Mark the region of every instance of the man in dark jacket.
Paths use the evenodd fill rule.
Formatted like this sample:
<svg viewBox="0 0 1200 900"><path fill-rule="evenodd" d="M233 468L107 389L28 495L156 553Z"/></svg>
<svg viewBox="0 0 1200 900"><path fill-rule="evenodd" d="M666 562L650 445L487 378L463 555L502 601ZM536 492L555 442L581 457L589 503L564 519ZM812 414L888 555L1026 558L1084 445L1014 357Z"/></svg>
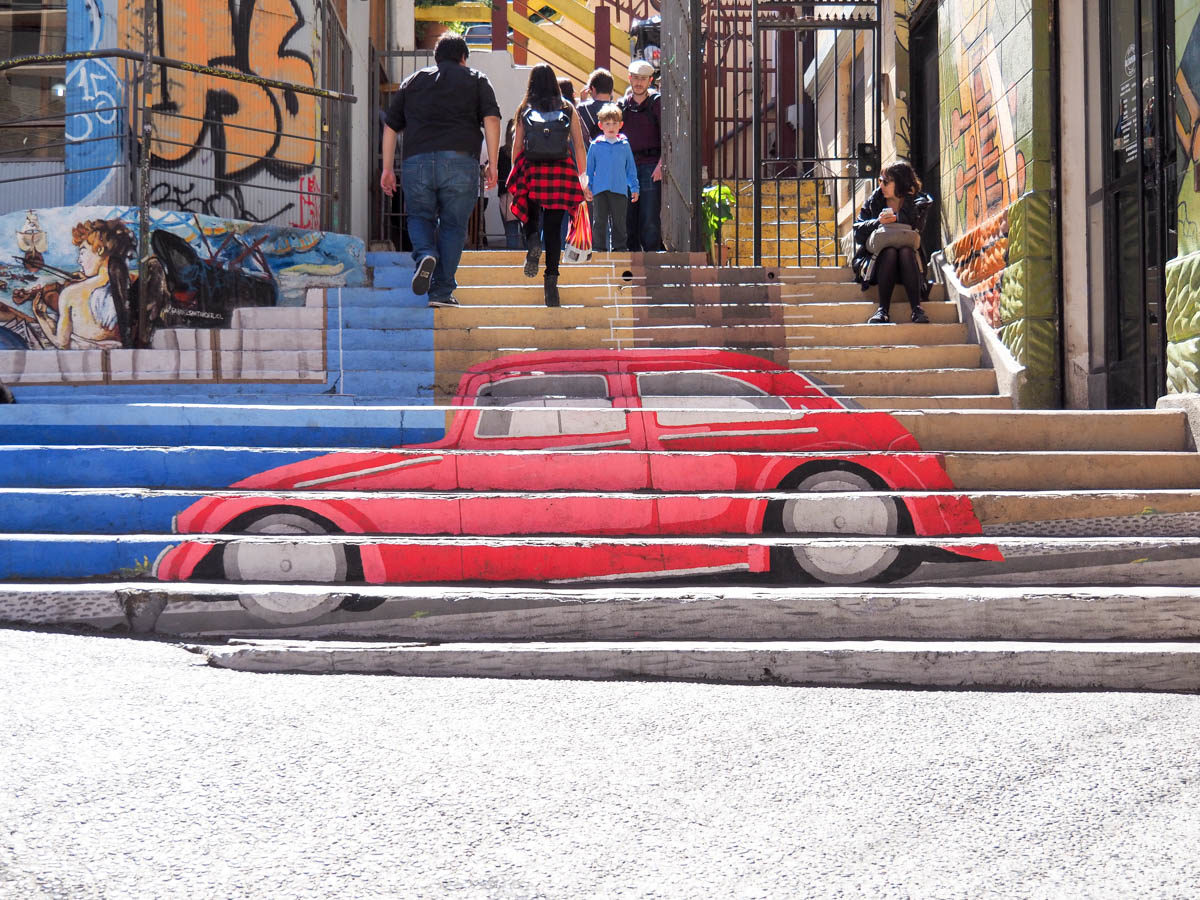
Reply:
<svg viewBox="0 0 1200 900"><path fill-rule="evenodd" d="M650 87L654 72L653 65L643 60L636 60L629 66L630 90L620 103L623 113L622 133L626 135L634 155L640 186L638 202L630 204L627 218L628 244L630 251L662 251L660 215L661 205L661 95Z"/></svg>
<svg viewBox="0 0 1200 900"><path fill-rule="evenodd" d="M397 187L393 163L398 132L405 131L402 170L403 191L416 270L411 285L417 295L429 294L429 306L453 307L459 305L452 293L456 288L455 274L465 243L469 219L479 193L479 155L481 142L486 134L487 150L486 188L496 186L501 117L494 91L486 75L465 65L469 51L462 36L444 34L435 48L435 66L419 70L403 82L389 105L382 141L383 170L380 181L383 192L390 197Z"/></svg>

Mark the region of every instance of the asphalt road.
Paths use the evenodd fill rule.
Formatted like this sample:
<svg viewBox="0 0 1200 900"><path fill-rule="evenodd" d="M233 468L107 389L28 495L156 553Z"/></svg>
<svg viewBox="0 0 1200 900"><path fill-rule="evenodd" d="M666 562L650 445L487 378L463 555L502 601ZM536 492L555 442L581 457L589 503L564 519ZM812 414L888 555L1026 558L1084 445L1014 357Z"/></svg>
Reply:
<svg viewBox="0 0 1200 900"><path fill-rule="evenodd" d="M1180 695L883 691L653 683L595 683L245 674L205 667L201 658L168 643L0 630L0 897L339 897L698 897L1197 897L1200 886L1200 697Z"/></svg>

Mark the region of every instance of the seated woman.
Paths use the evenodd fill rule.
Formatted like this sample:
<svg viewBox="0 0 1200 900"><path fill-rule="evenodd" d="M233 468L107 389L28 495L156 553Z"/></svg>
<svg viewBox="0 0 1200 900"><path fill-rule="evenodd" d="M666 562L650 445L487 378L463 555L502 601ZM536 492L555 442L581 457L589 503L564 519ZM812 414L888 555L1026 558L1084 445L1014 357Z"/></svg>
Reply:
<svg viewBox="0 0 1200 900"><path fill-rule="evenodd" d="M926 323L930 320L921 306L923 279L923 266L920 247L886 247L874 255L868 246L869 239L879 226L900 223L908 225L920 236L933 198L921 191L921 183L911 165L901 161L886 168L880 176L880 185L865 201L853 226L856 250L852 263L856 276L864 291L871 285L878 285L879 307L867 322L871 324L885 324L890 322L890 302L897 279L904 285L911 311L911 322Z"/></svg>

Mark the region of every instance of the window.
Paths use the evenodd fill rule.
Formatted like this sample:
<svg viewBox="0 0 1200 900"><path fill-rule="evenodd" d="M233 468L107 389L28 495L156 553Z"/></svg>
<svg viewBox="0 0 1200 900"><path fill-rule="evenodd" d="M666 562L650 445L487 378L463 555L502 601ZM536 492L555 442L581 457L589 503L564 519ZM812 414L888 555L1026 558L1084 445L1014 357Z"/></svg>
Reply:
<svg viewBox="0 0 1200 900"><path fill-rule="evenodd" d="M60 159L64 158L65 68L63 64L40 63L9 70L0 78L0 162L29 159ZM19 0L0 7L0 57L8 58L59 53L66 48L66 7L62 2L44 3L39 0Z"/></svg>
<svg viewBox="0 0 1200 900"><path fill-rule="evenodd" d="M624 431L626 426L626 411L613 409L606 378L601 375L533 375L509 378L486 385L478 392L476 406L501 407L480 413L475 433L479 438L522 437L543 437L578 434L603 434Z"/></svg>
<svg viewBox="0 0 1200 900"><path fill-rule="evenodd" d="M661 426L679 426L718 421L752 421L762 418L762 411L790 409L786 401L735 377L707 372L671 372L638 375L638 383L643 408L659 410L656 417ZM719 409L720 413L706 412Z"/></svg>

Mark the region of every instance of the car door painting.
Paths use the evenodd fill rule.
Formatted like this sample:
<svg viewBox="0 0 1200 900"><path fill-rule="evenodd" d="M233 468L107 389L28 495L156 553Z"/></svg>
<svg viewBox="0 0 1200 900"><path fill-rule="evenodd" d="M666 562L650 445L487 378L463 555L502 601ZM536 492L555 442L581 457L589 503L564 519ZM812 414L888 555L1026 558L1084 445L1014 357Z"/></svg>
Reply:
<svg viewBox="0 0 1200 900"><path fill-rule="evenodd" d="M767 573L792 581L843 584L895 581L925 563L1003 559L994 546L961 542L982 532L969 500L955 491L939 454L923 452L912 435L889 413L848 408L813 380L752 356L722 351L545 351L501 358L468 370L448 414L446 436L432 443L385 450L330 453L263 472L233 484L228 494L200 499L175 516L175 531L189 539L164 551L155 564L156 578L173 581L408 583L494 581L564 582Z"/></svg>

